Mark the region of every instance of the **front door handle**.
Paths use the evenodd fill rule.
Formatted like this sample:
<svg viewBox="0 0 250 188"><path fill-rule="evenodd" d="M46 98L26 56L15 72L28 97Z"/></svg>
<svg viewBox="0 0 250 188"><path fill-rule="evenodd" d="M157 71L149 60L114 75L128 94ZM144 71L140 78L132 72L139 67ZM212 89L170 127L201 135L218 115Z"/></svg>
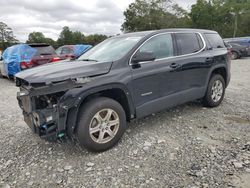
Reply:
<svg viewBox="0 0 250 188"><path fill-rule="evenodd" d="M181 65L177 63L173 63L169 66L174 69L181 67Z"/></svg>

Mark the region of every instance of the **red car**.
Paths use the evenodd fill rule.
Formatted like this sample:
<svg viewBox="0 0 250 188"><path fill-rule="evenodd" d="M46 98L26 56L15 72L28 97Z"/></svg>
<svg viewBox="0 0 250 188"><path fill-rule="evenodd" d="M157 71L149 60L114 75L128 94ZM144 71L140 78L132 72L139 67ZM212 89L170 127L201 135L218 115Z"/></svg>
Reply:
<svg viewBox="0 0 250 188"><path fill-rule="evenodd" d="M76 45L66 45L59 47L56 51L57 55L62 59L76 59L91 48L92 48L92 45L82 44L78 44Z"/></svg>
<svg viewBox="0 0 250 188"><path fill-rule="evenodd" d="M35 55L33 57L30 62L21 62L21 64L20 65L22 70L33 67L48 63L55 62L61 60L56 53L54 48L51 46L47 44L27 44L31 47L36 49L37 51Z"/></svg>

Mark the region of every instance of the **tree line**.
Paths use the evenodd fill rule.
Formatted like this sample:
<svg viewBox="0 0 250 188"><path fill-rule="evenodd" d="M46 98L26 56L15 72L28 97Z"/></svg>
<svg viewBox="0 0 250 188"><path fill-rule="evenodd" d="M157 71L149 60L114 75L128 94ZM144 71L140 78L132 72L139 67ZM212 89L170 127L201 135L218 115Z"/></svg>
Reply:
<svg viewBox="0 0 250 188"><path fill-rule="evenodd" d="M124 13L125 20L121 27L121 31L125 32L129 32L161 29L170 28L195 28L215 30L224 38L233 37L250 36L250 0L197 0L196 4L192 5L189 11L185 10L178 5L170 0L135 0L135 2L131 3ZM29 34L28 37L27 43L48 43L56 48L66 44L88 44L95 45L109 37L108 36L99 34L94 34L86 36L80 31L72 31L69 27L64 26L57 40L45 37L45 35L41 32L36 31ZM0 49L4 49L13 44L20 43L13 34L12 29L7 26L8 25L0 21Z"/></svg>
<svg viewBox="0 0 250 188"><path fill-rule="evenodd" d="M196 4L192 5L190 11L185 10L178 5L174 3L170 0L135 0L135 2L130 4L124 13L125 21L122 25L122 31L127 32L150 30L169 28L194 28L216 30L223 38L233 37L250 36L250 0L197 0Z"/></svg>
<svg viewBox="0 0 250 188"><path fill-rule="evenodd" d="M108 38L108 36L100 34L94 34L86 36L82 33L79 31L72 31L68 26L64 26L57 40L53 40L52 38L45 37L45 35L41 32L34 31L28 35L28 40L25 42L29 44L34 43L45 43L51 45L55 48L57 48L64 45L85 44L95 45ZM0 50L8 47L14 44L16 44L20 43L16 38L13 33L12 29L7 26L8 25L0 21Z"/></svg>

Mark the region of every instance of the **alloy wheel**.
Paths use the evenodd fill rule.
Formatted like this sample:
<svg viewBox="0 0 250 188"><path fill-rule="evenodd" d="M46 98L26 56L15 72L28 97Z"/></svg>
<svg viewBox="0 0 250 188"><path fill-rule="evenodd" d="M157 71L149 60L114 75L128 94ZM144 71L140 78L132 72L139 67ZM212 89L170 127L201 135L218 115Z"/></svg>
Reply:
<svg viewBox="0 0 250 188"><path fill-rule="evenodd" d="M89 126L89 132L91 139L95 142L100 144L104 144L110 141L114 138L118 131L120 124L120 122L118 114L113 110L109 108L105 109L103 109L97 112L92 119Z"/></svg>
<svg viewBox="0 0 250 188"><path fill-rule="evenodd" d="M211 97L214 102L218 102L221 98L223 94L223 84L220 80L216 80L213 85L212 88L212 93Z"/></svg>

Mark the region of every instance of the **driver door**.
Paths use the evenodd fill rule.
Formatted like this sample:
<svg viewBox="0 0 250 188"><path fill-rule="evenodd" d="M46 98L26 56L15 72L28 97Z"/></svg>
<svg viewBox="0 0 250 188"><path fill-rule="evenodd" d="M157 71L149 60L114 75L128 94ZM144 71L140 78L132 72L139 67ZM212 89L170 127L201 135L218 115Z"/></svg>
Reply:
<svg viewBox="0 0 250 188"><path fill-rule="evenodd" d="M133 65L133 61L131 66L132 76L132 82L129 84L131 89L136 108L137 117L142 117L165 108L168 106L163 105L162 102L165 98L166 95L170 95L178 91L179 84L182 78L178 76L178 71L173 71L172 65L175 53L175 46L173 41L173 37L171 33L164 33L154 36L144 43L137 51L134 56L141 52L149 52L154 53L156 59L152 61L140 62Z"/></svg>

